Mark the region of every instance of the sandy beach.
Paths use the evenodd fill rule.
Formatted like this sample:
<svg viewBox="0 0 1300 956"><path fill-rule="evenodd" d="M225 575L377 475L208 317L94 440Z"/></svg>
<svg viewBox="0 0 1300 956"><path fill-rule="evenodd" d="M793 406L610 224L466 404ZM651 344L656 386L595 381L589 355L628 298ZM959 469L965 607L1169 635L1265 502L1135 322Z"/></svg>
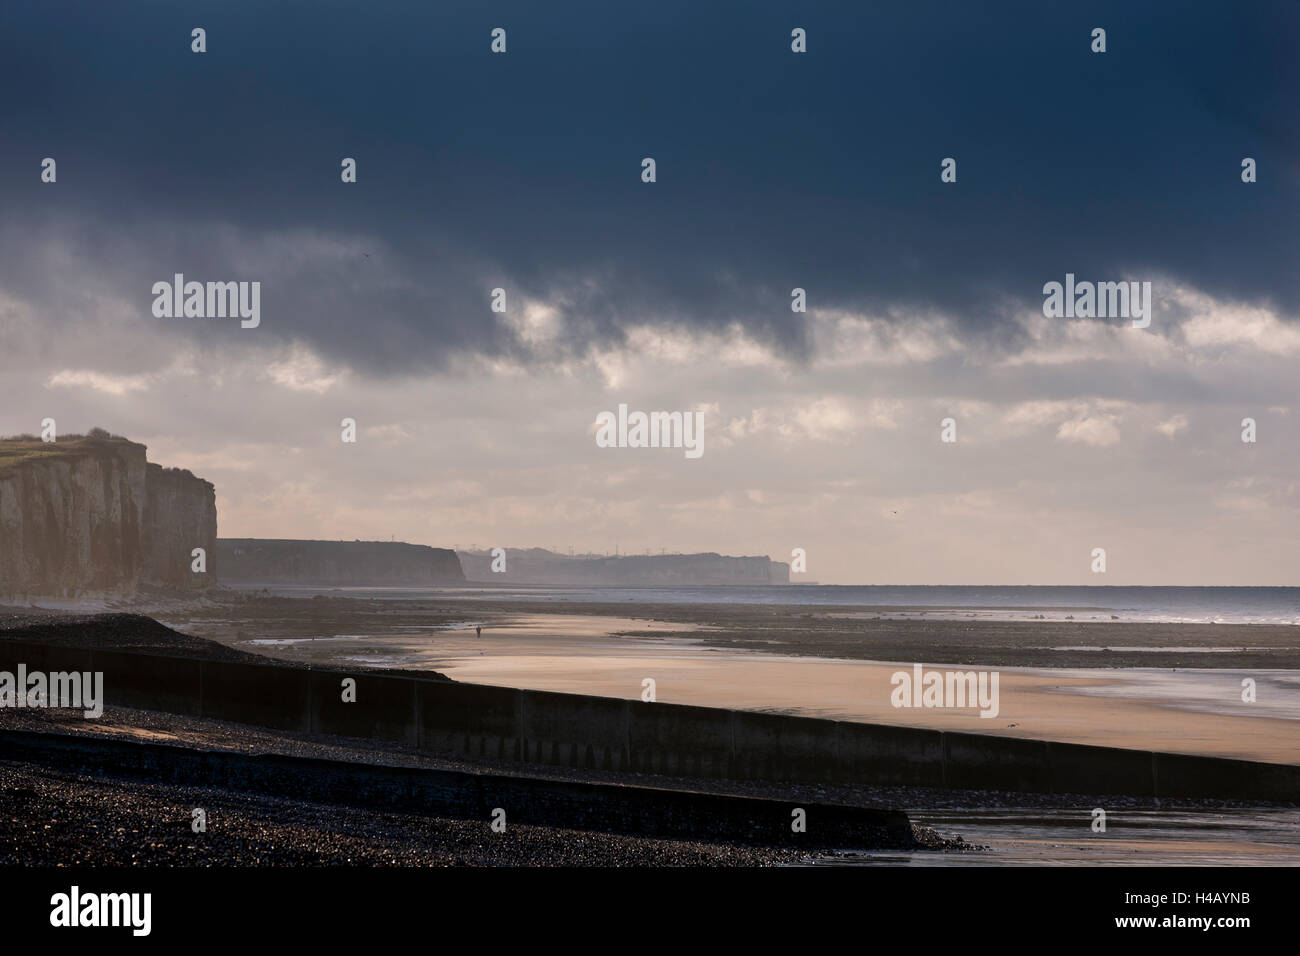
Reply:
<svg viewBox="0 0 1300 956"><path fill-rule="evenodd" d="M1298 672L1285 667L1250 670L1260 686L1260 703L1243 705L1237 688L1245 669L1000 666L997 718L980 718L976 711L892 707L892 676L916 663L826 656L854 639L802 609L678 609L670 614L618 605L521 609L469 602L431 603L384 600L250 598L246 595L153 610L192 638L137 616L78 617L15 609L0 622L43 641L82 643L237 660L267 658L344 669L440 673L459 681L640 699L645 678L655 680L656 700L890 724L1294 763ZM1085 826L1096 799L1076 796L829 785L805 786L694 781L689 786L904 807L938 840L962 838L986 853L842 852L797 862L942 866L1013 862L1058 865L1159 861L1183 865L1290 863L1296 859L1295 809L1206 800L1165 800L1155 809L1143 798L1106 797L1114 834L1098 840ZM172 715L114 709L106 722L24 712L10 713L2 723L130 739L277 752L361 755L361 742L334 742ZM1190 655L1221 663L1223 641L1247 636L1268 653L1285 654L1291 632L1256 626L1246 633L1181 625L1163 635L1144 625L1079 625L1056 621L1021 633L1022 654L1031 657L1049 644L1073 663L1095 659L1099 641L1123 654ZM1003 659L1019 650L1003 630L994 644L983 621L971 642L966 621L894 620L884 634L921 652L941 645L977 660L993 646ZM307 857L369 859L354 844L326 837L308 807L270 810L249 805L249 828L281 827L272 836ZM610 852L635 854L642 861L753 865L779 858L653 841L626 847L614 839ZM501 862L477 853L472 836L440 821L409 862ZM531 845L514 847L512 857L572 863L545 831ZM71 779L49 780L69 805L96 800L93 783ZM465 765L464 758L423 756L388 750L381 759ZM158 798L126 786L116 792L137 811ZM601 860L602 838L582 843L587 862ZM389 825L373 815L356 818L357 833ZM251 840L246 848L268 861L282 858ZM383 843L374 860L397 861L395 846ZM926 669L957 669L918 655ZM574 779L601 779L600 771L585 770ZM557 768L529 767L528 772L556 775Z"/></svg>
<svg viewBox="0 0 1300 956"><path fill-rule="evenodd" d="M499 606L488 602L447 602L434 606L388 601L272 599L244 604L237 616L168 622L238 649L294 661L438 671L465 682L640 699L645 678L652 678L659 701L1112 746L1287 763L1300 762L1300 674L1292 668L1297 635L1294 627L916 620L865 621L798 608L636 607L594 605L577 608ZM997 717L980 717L978 709L894 707L891 677L918 664L941 670L995 669L1000 677ZM1273 666L1224 668L1233 645L1259 648L1251 654ZM1243 703L1241 680L1247 676L1257 683L1257 702ZM1037 667L1047 654L1062 666ZM857 656L835 654L850 647Z"/></svg>
<svg viewBox="0 0 1300 956"><path fill-rule="evenodd" d="M643 678L653 677L658 701L748 710L775 711L837 719L1229 757L1285 763L1300 761L1300 726L1293 720L1249 716L1249 705L1241 704L1231 675L1225 676L1223 698L1207 701L1181 697L1182 707L1147 699L1089 696L1086 691L1104 688L1116 693L1141 693L1143 685L1103 673L1072 671L1068 675L1003 668L1000 673L1000 707L996 718L981 718L976 710L897 708L890 705L891 675L912 665L802 658L756 653L712 653L668 645L661 654L646 648L630 648L622 653L599 654L594 646L587 654L540 653L524 644L477 656L470 647L460 654L440 652L435 666L457 680L638 699ZM1236 699L1243 713L1230 715L1196 712L1189 707L1223 705Z"/></svg>

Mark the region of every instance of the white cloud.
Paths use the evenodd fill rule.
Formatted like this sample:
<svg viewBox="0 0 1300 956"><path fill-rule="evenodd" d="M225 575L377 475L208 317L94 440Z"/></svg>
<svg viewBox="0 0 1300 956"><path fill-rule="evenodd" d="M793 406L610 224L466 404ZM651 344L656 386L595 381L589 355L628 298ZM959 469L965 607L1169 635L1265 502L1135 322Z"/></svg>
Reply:
<svg viewBox="0 0 1300 956"><path fill-rule="evenodd" d="M1156 426L1156 430L1168 437L1172 438L1188 428L1189 422L1186 416L1181 414L1176 414L1170 418L1160 422Z"/></svg>
<svg viewBox="0 0 1300 956"><path fill-rule="evenodd" d="M283 357L267 363L265 369L267 378L279 386L294 391L322 394L340 382L345 374L341 371L329 371L320 357L302 345L295 343Z"/></svg>
<svg viewBox="0 0 1300 956"><path fill-rule="evenodd" d="M1004 366L1061 366L1090 361L1103 361L1121 364L1139 361L1151 363L1177 359L1177 348L1166 338L1157 332L1090 319L1051 319L1038 315L1030 315L1020 320L1029 342L1019 351L1005 356L998 363Z"/></svg>
<svg viewBox="0 0 1300 956"><path fill-rule="evenodd" d="M1209 349L1240 348L1281 356L1300 355L1300 327L1282 323L1273 313L1252 309L1234 309L1198 316L1183 323L1182 331L1190 347L1203 350Z"/></svg>
<svg viewBox="0 0 1300 956"><path fill-rule="evenodd" d="M1120 433L1114 416L1089 416L1062 422L1055 433L1058 440L1080 443L1100 447L1116 444L1120 439Z"/></svg>
<svg viewBox="0 0 1300 956"><path fill-rule="evenodd" d="M1169 293L1169 299L1189 317L1183 320L1181 327L1183 337L1190 348L1201 351L1214 350L1218 352L1238 350L1284 356L1300 354L1300 324L1284 322L1275 311L1262 307L1225 302L1195 290L1179 287Z"/></svg>
<svg viewBox="0 0 1300 956"><path fill-rule="evenodd" d="M503 318L511 328L519 342L531 349L538 350L552 346L560 336L564 328L564 318L559 308L553 305L533 300L526 300L521 307L512 310L508 308Z"/></svg>
<svg viewBox="0 0 1300 956"><path fill-rule="evenodd" d="M66 369L53 373L46 382L49 387L68 388L84 388L114 396L122 396L132 392L147 391L150 386L150 375L116 375L85 369Z"/></svg>
<svg viewBox="0 0 1300 956"><path fill-rule="evenodd" d="M834 310L809 310L808 323L814 354L814 364L818 366L898 365L930 362L964 350L952 321L941 317L921 315L902 317L876 318Z"/></svg>
<svg viewBox="0 0 1300 956"><path fill-rule="evenodd" d="M898 418L904 407L902 402L879 399L854 401L834 396L823 396L810 399L800 397L792 406L781 408L760 407L752 409L748 415L731 419L723 428L723 444L768 436L788 441L836 442L846 440L866 429L898 429Z"/></svg>

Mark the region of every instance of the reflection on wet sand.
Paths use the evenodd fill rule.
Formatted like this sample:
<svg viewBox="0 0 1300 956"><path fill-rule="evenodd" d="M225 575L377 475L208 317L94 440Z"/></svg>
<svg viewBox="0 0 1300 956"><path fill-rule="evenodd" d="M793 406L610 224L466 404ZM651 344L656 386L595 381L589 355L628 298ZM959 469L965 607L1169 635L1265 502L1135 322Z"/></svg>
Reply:
<svg viewBox="0 0 1300 956"><path fill-rule="evenodd" d="M697 626L593 615L537 615L489 625L476 637L472 620L438 630L382 635L330 635L312 639L250 639L236 645L287 659L435 670L461 681L632 699L640 699L643 678L653 677L658 701L761 711L776 711L829 718L1290 763L1300 761L1300 686L1293 671L1250 671L1262 688L1260 705L1240 701L1240 672L1230 670L1090 669L1051 670L1002 667L998 717L980 718L976 709L899 709L891 706L891 676L906 664L808 657L706 647L697 639L666 635L703 630Z"/></svg>
<svg viewBox="0 0 1300 956"><path fill-rule="evenodd" d="M957 832L969 843L986 846L988 851L973 853L847 853L819 858L812 862L855 865L978 866L1021 864L1078 866L1119 865L1147 866L1300 865L1300 809L1187 811L1177 810L1127 810L1108 814L1106 832L1092 832L1089 808L1074 811L1008 808L908 812L914 823L930 826L946 837Z"/></svg>

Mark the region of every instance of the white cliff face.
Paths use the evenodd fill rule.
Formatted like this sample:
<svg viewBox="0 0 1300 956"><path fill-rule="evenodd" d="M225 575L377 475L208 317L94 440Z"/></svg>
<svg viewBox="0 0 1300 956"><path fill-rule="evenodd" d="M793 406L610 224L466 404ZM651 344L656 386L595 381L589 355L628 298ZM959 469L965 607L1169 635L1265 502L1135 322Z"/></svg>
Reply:
<svg viewBox="0 0 1300 956"><path fill-rule="evenodd" d="M15 443L0 441L0 598L130 596L143 582L193 587L199 582L179 580L154 581L160 570L173 563L172 555L184 544L187 557L193 547L215 547L215 501L211 485L185 473L189 482L175 482L181 491L168 490L166 507L151 507L145 446L123 440L85 439L48 446L31 455L13 454ZM154 516L153 534L146 534L146 517ZM192 509L199 517L187 520Z"/></svg>
<svg viewBox="0 0 1300 956"><path fill-rule="evenodd" d="M152 585L184 590L201 589L217 581L217 519L213 484L196 477L188 471L162 468L154 463L147 467L143 537L145 583ZM206 571L201 574L192 571L194 548L205 550Z"/></svg>

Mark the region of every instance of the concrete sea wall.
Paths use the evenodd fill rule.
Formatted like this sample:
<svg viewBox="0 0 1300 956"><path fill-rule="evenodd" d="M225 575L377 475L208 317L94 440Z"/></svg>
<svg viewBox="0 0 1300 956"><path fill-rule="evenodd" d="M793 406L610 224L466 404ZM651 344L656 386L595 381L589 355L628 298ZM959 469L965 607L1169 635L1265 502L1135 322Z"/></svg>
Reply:
<svg viewBox="0 0 1300 956"><path fill-rule="evenodd" d="M1214 797L1300 803L1300 766L1072 744L485 686L447 681L258 664L243 664L0 641L0 670L13 670L20 661L31 670L102 670L108 704L222 719L288 731L362 737L441 752L542 764L695 777L914 786L960 789L1172 797ZM342 679L356 680L356 702L342 701Z"/></svg>
<svg viewBox="0 0 1300 956"><path fill-rule="evenodd" d="M304 800L488 821L497 807L507 810L507 824L538 825L684 839L717 839L769 845L907 847L913 842L909 819L902 812L828 804L800 802L808 824L806 832L791 832L792 804L776 800L621 785L549 780L533 777L380 765L280 755L204 751L172 745L88 738L56 733L0 730L0 759L20 760L74 772L102 774L189 786L215 786Z"/></svg>

